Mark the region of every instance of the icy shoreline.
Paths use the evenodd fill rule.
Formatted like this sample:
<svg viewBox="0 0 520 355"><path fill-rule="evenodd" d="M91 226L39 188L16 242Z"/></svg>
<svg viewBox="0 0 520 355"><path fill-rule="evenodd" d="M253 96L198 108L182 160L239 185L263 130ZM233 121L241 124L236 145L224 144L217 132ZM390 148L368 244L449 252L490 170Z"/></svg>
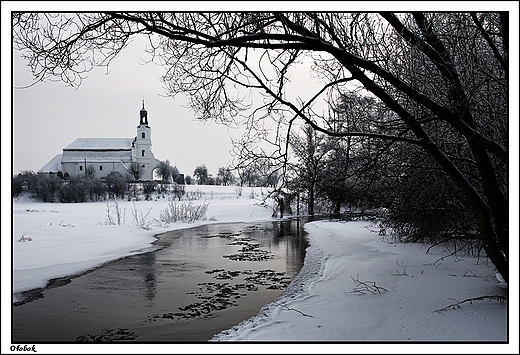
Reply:
<svg viewBox="0 0 520 355"><path fill-rule="evenodd" d="M121 200L117 203L123 215L121 226L107 224L107 207L114 209L114 201L77 203L43 203L24 197L12 200L12 223L3 223L4 235L12 234L11 244L8 238L3 238L3 261L11 263L5 270L12 269L12 283L3 284L5 290L12 289L13 296L26 291L45 287L49 280L56 278L79 274L113 260L148 250L156 239L156 235L173 230L189 228L211 223L270 220L272 211L261 204L261 189L244 188L241 196L237 195L234 186L187 186L187 191L196 191L201 197L197 203L210 203L206 219L189 224L181 222L167 224L160 222L160 214L170 203L169 198L160 198L150 201L135 201ZM140 228L132 219L132 212L136 209L144 214L149 211L148 219L150 223L150 229ZM3 283L11 279L3 277ZM12 296L12 302L16 302L17 298Z"/></svg>
<svg viewBox="0 0 520 355"><path fill-rule="evenodd" d="M508 303L487 299L457 306L444 311L439 310L464 299L486 295L506 296L506 292L495 278L495 271L491 264L467 255L457 259L448 257L442 248L433 248L428 254L424 246L417 244L393 244L369 231L366 222L355 222L343 223L321 221L305 224L310 241L303 268L282 296L276 301L262 308L258 315L214 336L212 341L266 341L299 342L306 341L361 342L467 342L507 343L508 339Z"/></svg>
<svg viewBox="0 0 520 355"><path fill-rule="evenodd" d="M326 257L313 243L307 248L303 265L299 273L293 279L289 285L278 299L271 303L266 305L260 309L257 316L248 319L229 329L216 334L210 341L224 341L229 340L233 341L238 340L244 337L247 338L247 331L251 329L260 329L264 326L269 326L272 320L273 314L278 307L283 307L288 302L295 299L305 299L308 295L308 289L311 283L316 280L322 275L325 264Z"/></svg>

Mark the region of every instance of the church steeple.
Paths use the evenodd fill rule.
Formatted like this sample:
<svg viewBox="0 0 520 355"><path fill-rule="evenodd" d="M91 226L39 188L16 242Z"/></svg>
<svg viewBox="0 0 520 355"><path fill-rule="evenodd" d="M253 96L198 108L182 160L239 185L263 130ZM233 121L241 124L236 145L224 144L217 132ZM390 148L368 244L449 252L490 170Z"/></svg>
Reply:
<svg viewBox="0 0 520 355"><path fill-rule="evenodd" d="M144 106L144 98L143 101L143 105L141 110L140 111L140 125L146 125L147 127L148 123L147 112Z"/></svg>
<svg viewBox="0 0 520 355"><path fill-rule="evenodd" d="M152 152L151 133L151 128L148 124L148 118L143 97L142 108L140 111L140 123L136 129L136 135L132 149L133 161L135 162L144 169L143 176L147 179L153 178L153 171L157 164Z"/></svg>

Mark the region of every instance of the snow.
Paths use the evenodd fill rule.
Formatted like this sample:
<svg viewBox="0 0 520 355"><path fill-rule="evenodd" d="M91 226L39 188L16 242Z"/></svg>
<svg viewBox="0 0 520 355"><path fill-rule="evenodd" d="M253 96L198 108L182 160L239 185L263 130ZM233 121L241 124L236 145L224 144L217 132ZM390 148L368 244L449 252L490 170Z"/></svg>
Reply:
<svg viewBox="0 0 520 355"><path fill-rule="evenodd" d="M78 138L63 149L64 151L71 150L89 150L93 149L110 150L120 149L123 150L130 150L134 138Z"/></svg>
<svg viewBox="0 0 520 355"><path fill-rule="evenodd" d="M26 198L15 199L13 203L13 220L12 237L13 259L13 302L19 300L19 293L28 290L45 286L50 279L63 276L74 275L122 257L151 250L156 235L171 230L191 227L205 223L268 220L272 213L271 209L261 205L261 189L244 188L241 196L237 197L236 187L196 186L189 186L186 188L200 198L193 203L209 203L206 220L188 224L180 222L172 224L160 223L160 213L169 205L168 195L152 201L134 201L122 200L116 202L122 214L121 223L117 222L115 214L115 201L78 203L80 204L48 203L35 202ZM138 215L146 216L151 223L149 231L141 228L134 222L133 210L138 210ZM107 208L110 208L114 225L107 224ZM251 192L257 195L252 200Z"/></svg>
<svg viewBox="0 0 520 355"><path fill-rule="evenodd" d="M377 352L420 353L429 352L518 353L518 302L502 302L488 298L460 304L460 308L440 310L459 301L486 296L508 295L509 299L518 295L516 282L506 290L496 275L496 271L486 258L467 255L450 256L450 251L442 246L435 247L419 244L395 244L386 236L380 236L377 230L371 230L368 222L340 222L318 221L304 225L310 242L302 270L279 299L263 307L258 315L214 336L211 343L179 347L180 352L207 351L228 353L269 351L296 353L351 352ZM167 198L150 201L117 201L125 216L122 225L107 225L107 202L69 204L36 202L26 198L13 199L12 208L12 239L2 238L3 271L12 246L12 287L9 276L3 273L2 290L12 290L10 303L16 301L22 291L44 286L52 278L77 274L121 257L150 250L156 235L166 231L210 223L271 220L272 208L262 204L262 188L243 188L240 195L237 187L187 185L185 190L195 192L201 196L197 203L210 203L206 220L188 224L180 222L167 225L159 222L159 215L169 202ZM140 228L133 219L131 212L136 208L151 221L149 230ZM122 345L120 350L127 353L150 352L151 344ZM8 344L11 335L2 333L2 344ZM513 281L518 268L511 267ZM256 342L253 347L243 347L248 342ZM38 352L45 352L45 346L40 344ZM80 349L68 347L68 351L80 352ZM98 349L113 352L114 347ZM2 309L6 302L2 292Z"/></svg>
<svg viewBox="0 0 520 355"><path fill-rule="evenodd" d="M53 158L38 171L40 173L44 173L55 172L59 171L61 166L62 154L58 154Z"/></svg>
<svg viewBox="0 0 520 355"><path fill-rule="evenodd" d="M506 295L505 290L498 285L494 269L486 261L473 257L447 257L443 247L435 247L426 254L427 247L421 244L394 244L370 230L366 222L335 223L320 221L306 224L305 229L309 233L311 245L305 261L306 267L281 298L264 308L259 316L215 336L213 340L282 341L481 341L491 342L507 340L507 305L496 301L486 300L444 311L436 311L456 302L452 298L460 301L484 295Z"/></svg>

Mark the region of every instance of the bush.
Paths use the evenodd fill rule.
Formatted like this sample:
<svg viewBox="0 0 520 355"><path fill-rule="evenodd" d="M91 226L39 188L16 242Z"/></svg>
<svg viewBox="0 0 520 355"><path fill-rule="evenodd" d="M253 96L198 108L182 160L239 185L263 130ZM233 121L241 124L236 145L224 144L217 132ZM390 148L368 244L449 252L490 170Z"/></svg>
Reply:
<svg viewBox="0 0 520 355"><path fill-rule="evenodd" d="M23 191L24 181L20 173L19 175L15 176L13 176L12 181L12 197L16 197L20 195Z"/></svg>
<svg viewBox="0 0 520 355"><path fill-rule="evenodd" d="M54 175L49 175L45 174L39 175L35 174L27 176L27 182L28 190L31 196L39 199L44 202L54 202L61 186L61 180Z"/></svg>
<svg viewBox="0 0 520 355"><path fill-rule="evenodd" d="M160 214L160 218L162 222L167 223L182 221L182 222L191 223L197 220L206 220L206 213L209 207L209 203L198 204L194 204L192 200L184 200L178 202L170 201L167 207Z"/></svg>
<svg viewBox="0 0 520 355"><path fill-rule="evenodd" d="M185 194L185 186L183 185L175 184L173 187L173 192L176 198L180 201L183 195L184 196Z"/></svg>
<svg viewBox="0 0 520 355"><path fill-rule="evenodd" d="M124 176L120 172L116 171L112 171L105 177L105 181L107 192L109 193L110 197L119 196L123 198L125 193L128 189L128 182Z"/></svg>
<svg viewBox="0 0 520 355"><path fill-rule="evenodd" d="M73 202L85 202L89 194L88 188L86 185L84 176L72 176L68 181L64 181L61 185L58 191L58 198L60 202L68 203Z"/></svg>
<svg viewBox="0 0 520 355"><path fill-rule="evenodd" d="M143 184L143 191L145 195L147 200L149 200L152 193L155 191L157 184L155 181L145 181Z"/></svg>
<svg viewBox="0 0 520 355"><path fill-rule="evenodd" d="M105 197L107 192L107 190L105 184L99 179L92 179L92 180L89 185L89 191L90 199L93 201L98 201Z"/></svg>

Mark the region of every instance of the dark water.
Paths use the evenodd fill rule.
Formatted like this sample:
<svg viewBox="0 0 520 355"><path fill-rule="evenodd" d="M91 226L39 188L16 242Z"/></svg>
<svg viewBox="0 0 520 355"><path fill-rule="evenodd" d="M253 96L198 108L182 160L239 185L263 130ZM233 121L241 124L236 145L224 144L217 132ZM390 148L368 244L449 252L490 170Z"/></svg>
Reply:
<svg viewBox="0 0 520 355"><path fill-rule="evenodd" d="M216 224L162 234L156 243L164 249L118 260L78 277L63 281L60 286L44 290L39 299L13 307L12 320L12 343L141 341L150 342L207 341L215 334L257 314L260 308L278 298L291 280L299 271L303 263L306 245L299 220L288 221L247 224Z"/></svg>

